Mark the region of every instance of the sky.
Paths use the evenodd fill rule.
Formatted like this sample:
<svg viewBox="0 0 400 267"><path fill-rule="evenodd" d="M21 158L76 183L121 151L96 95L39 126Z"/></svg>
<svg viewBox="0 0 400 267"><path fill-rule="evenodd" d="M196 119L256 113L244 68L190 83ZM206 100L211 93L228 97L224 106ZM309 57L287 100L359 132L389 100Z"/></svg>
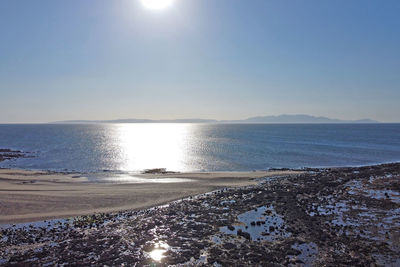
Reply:
<svg viewBox="0 0 400 267"><path fill-rule="evenodd" d="M167 8L156 10L146 8L140 0L1 0L0 5L0 123L28 123L83 119L98 120L130 118L157 119L199 118L210 119L241 119L254 116L288 114L306 114L343 119L358 119L367 118L388 122L400 122L400 0L338 0L332 1L310 0L176 0Z"/></svg>

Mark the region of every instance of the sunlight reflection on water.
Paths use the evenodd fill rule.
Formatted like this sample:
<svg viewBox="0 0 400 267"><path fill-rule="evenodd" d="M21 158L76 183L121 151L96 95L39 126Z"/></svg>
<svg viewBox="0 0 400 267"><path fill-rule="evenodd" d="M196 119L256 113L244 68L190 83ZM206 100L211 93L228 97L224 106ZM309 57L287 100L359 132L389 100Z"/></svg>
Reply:
<svg viewBox="0 0 400 267"><path fill-rule="evenodd" d="M161 262L160 261L165 257L164 253L171 247L166 243L161 241L155 244L155 249L152 250L149 254L150 257L155 261Z"/></svg>
<svg viewBox="0 0 400 267"><path fill-rule="evenodd" d="M190 125L182 124L122 124L118 126L117 133L121 149L122 165L119 169L126 171L137 169L148 169L168 166L168 170L185 170L184 161L187 154L187 135Z"/></svg>
<svg viewBox="0 0 400 267"><path fill-rule="evenodd" d="M182 183L193 182L194 180L193 179L173 177L159 177L155 176L154 178L148 177L140 177L133 174L134 175L126 174L122 174L108 173L104 174L98 173L96 173L91 175L89 174L85 176L91 181L117 183Z"/></svg>
<svg viewBox="0 0 400 267"><path fill-rule="evenodd" d="M117 123L113 124L77 124L4 125L0 125L0 148L7 148L28 152L27 157L0 162L0 167L59 171L117 173L138 173L146 169L165 168L169 171L242 171L261 170L269 168L295 168L308 167L355 166L397 161L400 161L400 124L321 125L225 124L147 123Z"/></svg>

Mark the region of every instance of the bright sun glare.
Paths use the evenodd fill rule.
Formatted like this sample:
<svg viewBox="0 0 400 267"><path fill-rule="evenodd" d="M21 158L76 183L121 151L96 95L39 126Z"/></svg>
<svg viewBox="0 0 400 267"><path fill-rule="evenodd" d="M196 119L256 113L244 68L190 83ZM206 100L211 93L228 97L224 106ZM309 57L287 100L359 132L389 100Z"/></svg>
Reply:
<svg viewBox="0 0 400 267"><path fill-rule="evenodd" d="M167 7L171 5L174 1L175 0L140 0L144 6L145 7L151 9L162 9Z"/></svg>

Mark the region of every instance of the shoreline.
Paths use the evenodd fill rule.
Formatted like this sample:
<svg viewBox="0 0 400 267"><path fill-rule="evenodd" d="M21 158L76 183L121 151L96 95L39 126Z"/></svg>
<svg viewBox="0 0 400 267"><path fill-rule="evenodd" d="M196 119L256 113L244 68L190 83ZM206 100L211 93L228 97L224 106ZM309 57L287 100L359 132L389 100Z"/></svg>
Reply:
<svg viewBox="0 0 400 267"><path fill-rule="evenodd" d="M272 167L264 169L244 170L231 170L209 171L205 170L181 171L167 170L166 173L153 173L156 174L195 174L218 173L246 173L259 172L282 171L291 171L302 172L307 170L316 169L320 170L325 169L335 169L352 168L356 168L376 166L392 164L400 164L400 159L397 160L383 161L367 163L363 164L351 165L342 165L335 166L331 165L327 166L322 165L310 166L288 167ZM152 173L145 173L146 170L153 170L151 169L147 169L131 171L127 170L109 170L111 169L85 171L73 170L42 169L15 167L0 167L0 171L3 170L27 171L30 172L42 172L58 174L66 174L64 175L74 174L78 175L109 174L113 175L122 174L138 175L139 176ZM23 153L29 153L31 152L26 152L20 151Z"/></svg>
<svg viewBox="0 0 400 267"><path fill-rule="evenodd" d="M217 171L197 170L182 171L166 170L167 173L225 173L230 172L237 173L262 172L280 170L303 171L306 169L317 169L350 168L354 168L376 166L390 164L400 164L400 159L396 160L372 162L370 163L351 165L338 165L336 166L332 165L326 166L322 165L310 166L288 167L271 167L264 169L238 170L221 170ZM141 174L145 174L145 170L151 170L153 169L133 170L135 171L127 170L113 170L109 169L82 171L76 170L41 169L29 168L0 166L0 170L12 170L29 171L44 172L66 174L97 174L104 173L117 174L122 173ZM28 152L20 151L22 153L32 153ZM0 162L9 160L11 159L5 159ZM165 169L163 168L153 168L156 169Z"/></svg>
<svg viewBox="0 0 400 267"><path fill-rule="evenodd" d="M29 171L17 169L0 169L0 224L22 223L98 213L107 213L128 210L137 210L165 204L175 200L216 190L227 187L239 187L257 184L257 179L274 176L293 175L300 173L295 171L271 171L237 172L170 173L162 174L143 174L125 175L117 182L115 176L111 176L111 182L91 182L87 175L76 173L62 173L43 171ZM97 173L102 176L108 173Z"/></svg>

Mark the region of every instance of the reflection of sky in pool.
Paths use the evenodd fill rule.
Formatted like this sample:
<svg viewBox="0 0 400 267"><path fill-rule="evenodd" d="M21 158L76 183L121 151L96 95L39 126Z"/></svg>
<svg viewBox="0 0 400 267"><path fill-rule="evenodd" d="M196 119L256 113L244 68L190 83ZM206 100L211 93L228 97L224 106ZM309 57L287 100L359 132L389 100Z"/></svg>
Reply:
<svg viewBox="0 0 400 267"><path fill-rule="evenodd" d="M252 240L269 240L269 241L277 239L281 237L286 237L290 235L284 229L284 221L282 217L276 213L272 206L265 206L243 213L238 216L239 224L237 225L233 225L233 231L226 226L220 228L220 231L227 234L237 234L238 230L249 233Z"/></svg>

